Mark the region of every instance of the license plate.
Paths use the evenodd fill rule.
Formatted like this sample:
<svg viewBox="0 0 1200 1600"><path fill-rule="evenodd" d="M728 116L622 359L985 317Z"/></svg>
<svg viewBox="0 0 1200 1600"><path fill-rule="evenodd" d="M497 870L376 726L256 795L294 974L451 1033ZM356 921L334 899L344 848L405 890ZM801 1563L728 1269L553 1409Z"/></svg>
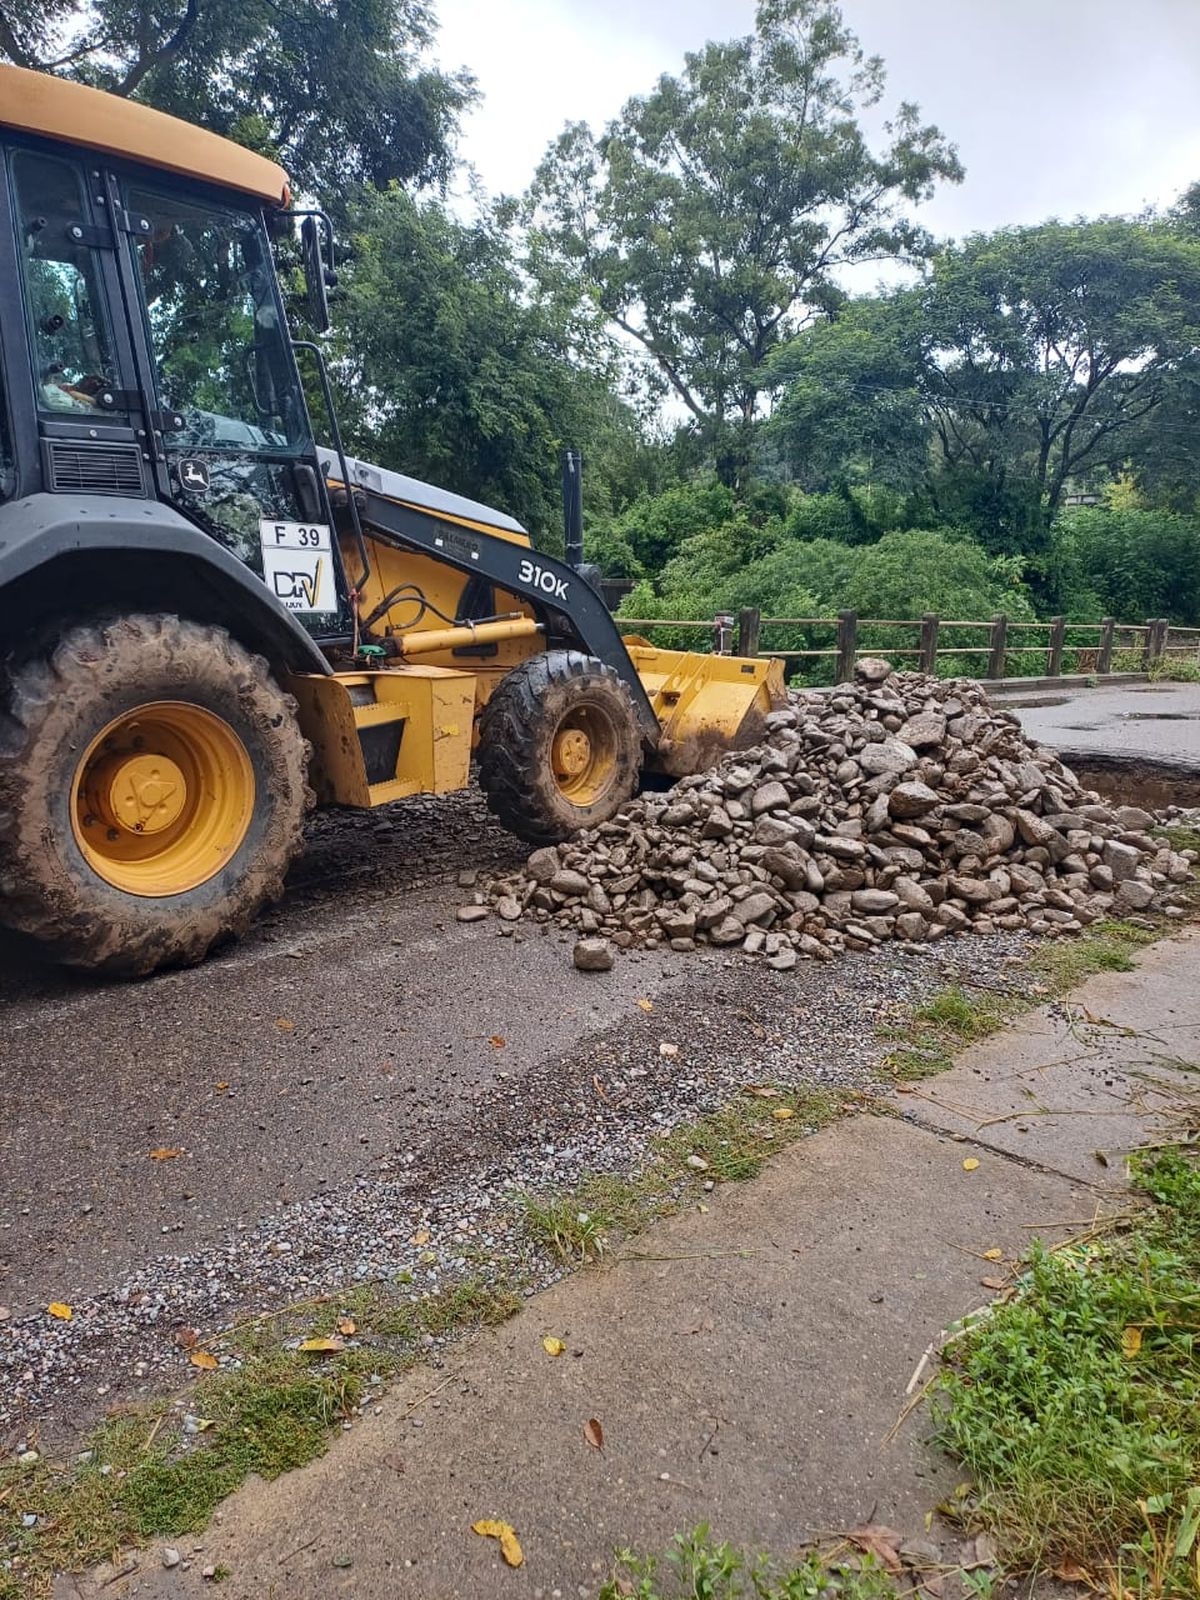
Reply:
<svg viewBox="0 0 1200 1600"><path fill-rule="evenodd" d="M264 582L286 611L302 613L331 613L339 609L330 529L328 525L268 519L261 519L260 526Z"/></svg>

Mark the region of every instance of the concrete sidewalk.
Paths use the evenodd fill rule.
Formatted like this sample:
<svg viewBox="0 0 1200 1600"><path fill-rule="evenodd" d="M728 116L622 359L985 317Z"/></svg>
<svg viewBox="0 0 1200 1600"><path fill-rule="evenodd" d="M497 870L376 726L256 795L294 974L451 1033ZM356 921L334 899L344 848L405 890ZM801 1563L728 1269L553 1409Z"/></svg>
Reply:
<svg viewBox="0 0 1200 1600"><path fill-rule="evenodd" d="M594 1597L618 1545L660 1549L676 1531L708 1520L718 1537L787 1555L810 1536L874 1520L925 1540L925 1517L959 1476L927 1443L920 1413L895 1430L913 1369L943 1327L991 1296L980 1280L1004 1270L982 1256L997 1245L1011 1258L1035 1235L1050 1239L1084 1226L1123 1183L1122 1151L1167 1133L1180 1097L1200 1092L1200 993L1196 981L1200 934L1192 931L1146 950L1136 973L1103 975L963 1056L952 1071L895 1098L893 1117L862 1115L794 1145L751 1184L717 1190L707 1213L694 1210L654 1226L608 1270L580 1273L533 1300L513 1321L458 1348L445 1374L416 1370L390 1392L383 1409L340 1437L323 1460L269 1485L254 1482L232 1499L208 1534L181 1544L191 1568L162 1571L156 1550L143 1553L140 1572L107 1585L104 1595L164 1599L205 1593L201 1566L229 1568L219 1592L236 1600L309 1600L337 1594L372 1600ZM495 1542L470 1532L482 1516L514 1524L527 1556L519 1572L502 1566ZM541 1347L546 1333L565 1339L569 1353L552 1360ZM956 1535L934 1523L932 1535L956 1561ZM583 1436L590 1417L603 1424L603 1452ZM63 1581L60 1596L89 1595L91 1586Z"/></svg>

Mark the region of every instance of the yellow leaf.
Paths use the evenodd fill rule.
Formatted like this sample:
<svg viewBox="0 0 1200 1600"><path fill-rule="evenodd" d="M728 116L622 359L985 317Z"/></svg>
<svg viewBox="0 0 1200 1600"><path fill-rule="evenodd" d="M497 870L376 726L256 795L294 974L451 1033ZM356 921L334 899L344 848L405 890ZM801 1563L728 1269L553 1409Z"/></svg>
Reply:
<svg viewBox="0 0 1200 1600"><path fill-rule="evenodd" d="M341 1339L333 1337L313 1337L301 1342L298 1347L301 1352L324 1354L341 1352L344 1348L344 1344Z"/></svg>
<svg viewBox="0 0 1200 1600"><path fill-rule="evenodd" d="M588 1443L598 1450L602 1450L604 1446L604 1435L602 1425L598 1419L591 1417L584 1426L584 1434Z"/></svg>
<svg viewBox="0 0 1200 1600"><path fill-rule="evenodd" d="M780 1107L773 1110L772 1114L773 1118L780 1120L785 1120L792 1119L795 1114L793 1109L785 1107Z"/></svg>
<svg viewBox="0 0 1200 1600"><path fill-rule="evenodd" d="M277 1029L282 1032L287 1032L294 1031L296 1025L292 1019L285 1017L277 1017L274 1024Z"/></svg>
<svg viewBox="0 0 1200 1600"><path fill-rule="evenodd" d="M229 1082L223 1080L216 1083L215 1087L217 1092L224 1092L228 1090L229 1086Z"/></svg>
<svg viewBox="0 0 1200 1600"><path fill-rule="evenodd" d="M559 1357L566 1351L566 1345L562 1340L553 1336L545 1336L542 1342L546 1353L552 1357Z"/></svg>
<svg viewBox="0 0 1200 1600"><path fill-rule="evenodd" d="M653 1010L653 1002L647 998L639 998L636 1002L637 1006L642 1010L647 1013Z"/></svg>
<svg viewBox="0 0 1200 1600"><path fill-rule="evenodd" d="M962 1167L964 1171L969 1172L976 1170L980 1165L980 1161L976 1158L972 1157L967 1157L962 1162Z"/></svg>
<svg viewBox="0 0 1200 1600"><path fill-rule="evenodd" d="M61 1302L54 1302L49 1304L47 1309L50 1316L58 1320L68 1321L72 1320L73 1312L71 1306Z"/></svg>
<svg viewBox="0 0 1200 1600"><path fill-rule="evenodd" d="M495 1035L490 1037L489 1041L492 1046L497 1049L503 1049L506 1045L506 1040L503 1036Z"/></svg>
<svg viewBox="0 0 1200 1600"><path fill-rule="evenodd" d="M149 1151L149 1159L156 1161L165 1161L177 1158L184 1153L181 1147L158 1147Z"/></svg>
<svg viewBox="0 0 1200 1600"><path fill-rule="evenodd" d="M1003 1259L1003 1250L998 1247L993 1247L983 1252L983 1259L990 1261L998 1261Z"/></svg>
<svg viewBox="0 0 1200 1600"><path fill-rule="evenodd" d="M472 1524L473 1531L483 1536L495 1538L499 1541L502 1557L510 1567L518 1568L523 1564L524 1556L514 1530L509 1524L491 1519L483 1519Z"/></svg>
<svg viewBox="0 0 1200 1600"><path fill-rule="evenodd" d="M422 1229L413 1234L410 1238L409 1242L414 1245L421 1246L428 1244L430 1237L430 1233L426 1230Z"/></svg>
<svg viewBox="0 0 1200 1600"><path fill-rule="evenodd" d="M202 1370L215 1370L219 1364L217 1358L211 1353L202 1349L197 1349L192 1352L189 1358L192 1365Z"/></svg>
<svg viewBox="0 0 1200 1600"><path fill-rule="evenodd" d="M1121 1346L1123 1355L1127 1358L1132 1358L1139 1353L1142 1343L1142 1331L1140 1327L1131 1325L1124 1328L1121 1338Z"/></svg>
<svg viewBox="0 0 1200 1600"><path fill-rule="evenodd" d="M357 1332L356 1323L353 1318L347 1317L341 1317L337 1323L337 1332L342 1335L349 1336L353 1335Z"/></svg>

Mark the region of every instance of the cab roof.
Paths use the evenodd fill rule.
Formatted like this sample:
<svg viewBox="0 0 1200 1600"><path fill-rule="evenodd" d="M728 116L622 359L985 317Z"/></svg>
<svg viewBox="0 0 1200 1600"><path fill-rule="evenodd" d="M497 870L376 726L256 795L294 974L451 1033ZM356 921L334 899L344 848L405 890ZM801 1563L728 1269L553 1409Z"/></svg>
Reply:
<svg viewBox="0 0 1200 1600"><path fill-rule="evenodd" d="M275 205L286 205L291 197L287 175L277 164L234 142L150 107L74 82L11 65L0 65L0 125L66 142L242 192Z"/></svg>

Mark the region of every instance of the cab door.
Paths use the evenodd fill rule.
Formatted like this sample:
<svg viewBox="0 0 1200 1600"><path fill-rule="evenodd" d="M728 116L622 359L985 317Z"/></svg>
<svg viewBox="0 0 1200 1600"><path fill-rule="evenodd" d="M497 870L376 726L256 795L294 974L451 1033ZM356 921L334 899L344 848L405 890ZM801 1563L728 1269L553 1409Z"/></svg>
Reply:
<svg viewBox="0 0 1200 1600"><path fill-rule="evenodd" d="M134 377L134 364L117 274L117 239L100 170L53 147L14 145L7 155L39 447L42 487L48 491L144 496L152 492L150 441L143 404Z"/></svg>

